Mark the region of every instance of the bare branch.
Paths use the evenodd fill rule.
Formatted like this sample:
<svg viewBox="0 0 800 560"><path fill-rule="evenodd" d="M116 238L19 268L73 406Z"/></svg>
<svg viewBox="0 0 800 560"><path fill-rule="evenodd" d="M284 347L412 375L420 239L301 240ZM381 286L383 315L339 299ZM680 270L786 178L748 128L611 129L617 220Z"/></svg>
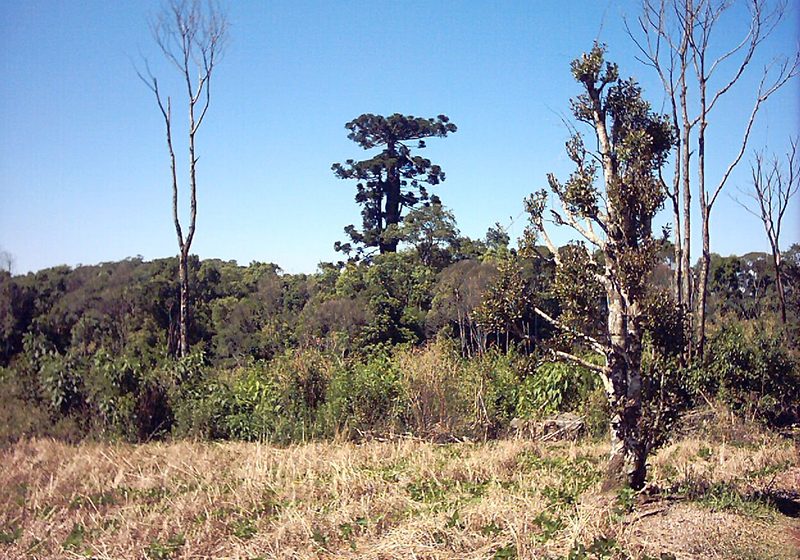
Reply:
<svg viewBox="0 0 800 560"><path fill-rule="evenodd" d="M786 60L781 64L778 74L770 86L765 88L765 83L769 75L770 70L770 66L765 68L758 89L758 95L756 99L743 135L740 149L733 161L731 162L722 177L708 203L709 211L713 205L732 172L741 160L746 149L750 134L758 112L762 104L773 94L780 89L790 80L797 76L800 66L800 52L796 53L793 63Z"/></svg>
<svg viewBox="0 0 800 560"><path fill-rule="evenodd" d="M564 351L554 350L553 353L557 356L571 361L595 372L600 373L604 375L607 374L608 368L604 366L597 365L584 359Z"/></svg>
<svg viewBox="0 0 800 560"><path fill-rule="evenodd" d="M556 328L573 335L587 344L595 351L604 356L610 351L610 347L606 344L601 343L592 337L573 328L561 321L551 316L539 308L534 306L534 312Z"/></svg>

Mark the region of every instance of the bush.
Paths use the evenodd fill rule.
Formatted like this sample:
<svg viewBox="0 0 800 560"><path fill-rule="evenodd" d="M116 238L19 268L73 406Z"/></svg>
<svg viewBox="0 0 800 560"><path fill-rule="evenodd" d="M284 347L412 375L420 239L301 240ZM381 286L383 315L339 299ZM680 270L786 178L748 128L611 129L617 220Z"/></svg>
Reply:
<svg viewBox="0 0 800 560"><path fill-rule="evenodd" d="M476 426L483 427L483 437L495 437L508 426L511 420L517 416L517 406L519 397L520 375L520 369L515 362L519 359L512 353L504 353L497 350L492 350L469 362L468 367L479 381L479 386L476 394L475 403Z"/></svg>
<svg viewBox="0 0 800 560"><path fill-rule="evenodd" d="M406 429L408 400L399 369L386 354L378 354L365 363L357 363L349 367L337 367L332 375L322 416L322 428L327 435L343 436L349 438L378 433L399 433Z"/></svg>
<svg viewBox="0 0 800 560"><path fill-rule="evenodd" d="M472 376L453 346L453 342L443 338L422 348L413 348L398 352L393 360L401 373L407 399L408 413L408 427L413 433L425 437L432 437L462 434L469 431L469 424L474 416L472 410L475 392L478 386L476 377Z"/></svg>
<svg viewBox="0 0 800 560"><path fill-rule="evenodd" d="M195 382L181 385L174 397L176 412L176 435L200 438L219 439L266 440L278 443L300 440L316 433L316 411L324 403L330 376L331 362L325 355L313 350L286 352L271 361L253 361L246 365L220 371L207 370L193 374Z"/></svg>
<svg viewBox="0 0 800 560"><path fill-rule="evenodd" d="M798 420L800 396L800 373L797 361L787 350L782 333L738 324L727 324L709 339L705 359L702 367L695 370L692 377L692 387L697 394L708 397L715 396L737 413L759 421L770 426L782 426Z"/></svg>
<svg viewBox="0 0 800 560"><path fill-rule="evenodd" d="M523 418L539 417L561 411L568 411L577 410L597 385L597 375L586 368L569 363L561 362L545 362L535 366L523 379L519 391L518 408L517 415Z"/></svg>

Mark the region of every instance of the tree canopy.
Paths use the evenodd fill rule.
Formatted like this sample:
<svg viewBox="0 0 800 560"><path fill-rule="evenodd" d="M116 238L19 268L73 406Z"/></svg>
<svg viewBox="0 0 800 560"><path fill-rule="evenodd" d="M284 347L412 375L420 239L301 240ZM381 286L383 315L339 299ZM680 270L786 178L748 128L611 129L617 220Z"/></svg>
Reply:
<svg viewBox="0 0 800 560"><path fill-rule="evenodd" d="M380 152L367 159L361 160L348 159L343 163L333 163L332 169L338 178L357 180L355 201L362 206L362 229L358 230L354 225L348 225L344 230L351 241L345 243L337 242L335 248L349 255L356 248L358 255L371 248L377 248L380 253L395 252L399 241L400 233L398 229L404 211L415 207L420 203L439 203L438 197L429 195L427 188L444 181L445 175L440 166L412 151L426 148L425 138L446 136L458 129L445 115L439 115L435 118L424 118L396 113L388 117L370 114L364 114L344 125L350 132L347 137L366 150L383 147Z"/></svg>

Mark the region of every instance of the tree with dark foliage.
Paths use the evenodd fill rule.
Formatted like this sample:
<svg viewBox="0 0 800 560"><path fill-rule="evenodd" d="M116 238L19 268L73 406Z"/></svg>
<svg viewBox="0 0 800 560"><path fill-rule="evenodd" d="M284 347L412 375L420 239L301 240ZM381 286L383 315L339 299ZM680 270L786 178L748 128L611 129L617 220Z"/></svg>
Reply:
<svg viewBox="0 0 800 560"><path fill-rule="evenodd" d="M444 114L434 118L421 118L397 113L387 117L365 113L344 125L350 132L348 137L366 150L383 147L382 151L372 157L360 161L349 159L344 163L333 163L332 169L338 178L358 180L355 201L362 206L362 231L357 230L354 225L349 225L344 229L351 241L346 243L336 242L335 249L349 255L358 245L357 255L363 254L365 249L377 248L381 254L396 251L400 235L398 230L404 210L413 208L420 203L438 203L438 197L429 195L427 187L437 185L446 178L440 166L421 156L412 153L412 149L422 149L426 147L424 139L432 137L444 137L458 129Z"/></svg>
<svg viewBox="0 0 800 560"><path fill-rule="evenodd" d="M655 114L643 98L641 89L635 81L620 79L617 65L605 61L605 48L596 44L592 50L572 62L572 74L584 91L570 103L575 119L588 125L598 147L596 152L588 150L579 131L574 133L565 147L576 168L565 183L548 175L550 189L561 201L561 210L551 212L554 223L569 225L598 251L590 252L581 244L568 255L561 256L546 233L544 212L548 194L546 190L532 195L527 202L531 226L526 232L530 246L540 235L548 245L556 264L556 289L565 274L579 270L586 277L561 294L562 306L573 311L556 318L535 307L536 313L584 347L599 354L603 365L583 358L572 351L556 350L558 357L583 365L598 374L605 389L611 413L611 454L608 472L609 482L639 488L644 485L648 447L641 428L643 386L642 367L645 306L650 276L658 261L660 242L652 236L652 219L663 206L667 193L658 175L675 141L674 129L667 116ZM591 328L591 316L603 314L600 328ZM607 303L606 310L593 303L604 297ZM586 291L595 294L587 300Z"/></svg>

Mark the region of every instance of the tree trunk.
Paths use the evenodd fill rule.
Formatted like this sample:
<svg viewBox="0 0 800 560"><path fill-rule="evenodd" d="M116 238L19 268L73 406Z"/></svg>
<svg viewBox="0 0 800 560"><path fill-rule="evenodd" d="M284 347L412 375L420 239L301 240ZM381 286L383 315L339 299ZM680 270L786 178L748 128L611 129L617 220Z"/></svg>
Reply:
<svg viewBox="0 0 800 560"><path fill-rule="evenodd" d="M611 387L608 399L611 410L611 420L610 424L611 440L610 458L603 488L609 490L626 486L639 490L644 486L646 471L646 455L640 432L641 406L641 334L634 320L625 309L624 299L617 293L611 293L609 297L609 307L608 324L611 346L611 352L607 357L608 376Z"/></svg>
<svg viewBox="0 0 800 560"><path fill-rule="evenodd" d="M693 7L691 1L687 1L684 12L686 20L679 53L680 59L679 93L682 123L680 144L683 209L683 245L681 253L681 301L687 314L689 333L692 333L693 311L693 295L691 253L691 194L690 171L691 150L690 143L692 126L689 117L688 99L686 78L688 63L687 56L689 36L692 32L693 22ZM688 344L684 359L687 361L691 359L691 344Z"/></svg>
<svg viewBox="0 0 800 560"><path fill-rule="evenodd" d="M701 220L702 228L702 251L701 264L696 311L697 315L696 319L697 329L696 346L698 358L702 359L704 354L706 313L708 278L710 263L710 214L711 208L705 188L705 135L707 124L707 110L706 94L707 80L705 70L705 50L699 54L699 67L698 76L700 95L700 117L698 133L698 192L700 199Z"/></svg>
<svg viewBox="0 0 800 560"><path fill-rule="evenodd" d="M188 254L182 250L179 255L179 273L180 295L179 343L179 357L185 357L189 354L188 335L188 308L189 304L188 267Z"/></svg>
<svg viewBox="0 0 800 560"><path fill-rule="evenodd" d="M708 279L710 266L710 248L709 221L710 215L708 206L703 201L704 198L701 193L702 240L702 255L700 265L700 271L698 283L697 314L696 353L702 359L704 353L706 312Z"/></svg>
<svg viewBox="0 0 800 560"><path fill-rule="evenodd" d="M391 238L386 238L386 231L399 225L400 219L400 206L401 190L400 179L397 160L395 158L395 164L387 171L385 212L383 212L384 222L384 227L381 232L381 237L379 241L379 252L383 254L392 252L396 252L398 241L394 232ZM387 146L389 154L396 158L396 147L391 141Z"/></svg>
<svg viewBox="0 0 800 560"><path fill-rule="evenodd" d="M784 325L787 323L786 307L786 299L784 285L782 275L782 262L781 255L776 242L775 247L773 250L773 257L775 266L776 280L776 286L778 293L780 309L781 320Z"/></svg>

